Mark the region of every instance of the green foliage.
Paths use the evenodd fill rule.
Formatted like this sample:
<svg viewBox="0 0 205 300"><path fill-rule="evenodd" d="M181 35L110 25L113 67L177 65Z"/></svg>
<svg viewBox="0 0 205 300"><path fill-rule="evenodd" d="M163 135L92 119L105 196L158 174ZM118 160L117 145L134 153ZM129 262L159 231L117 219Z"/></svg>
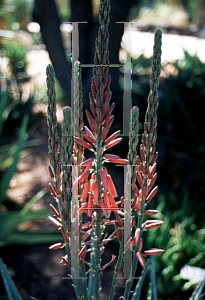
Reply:
<svg viewBox="0 0 205 300"><path fill-rule="evenodd" d="M32 0L5 0L3 4L2 5L2 15L6 21L7 25L9 29L19 29L14 26L14 24L18 25L20 29L24 29L25 30L27 29L27 25L30 19L32 6Z"/></svg>
<svg viewBox="0 0 205 300"><path fill-rule="evenodd" d="M13 161L12 163L4 175L3 178L0 183L0 195L1 193L0 205L5 200L6 192L9 186L10 181L12 178L16 170L17 164L19 161L20 157L20 153L23 147L23 142L24 144L26 130L28 121L28 117L26 115L23 120L21 130L19 136L19 140L17 146L16 151L14 155Z"/></svg>
<svg viewBox="0 0 205 300"><path fill-rule="evenodd" d="M161 212L161 218L164 222L159 231L158 229L151 231L147 234L146 247L158 247L163 245L165 252L161 257L156 257L156 271L158 274L162 273L161 277L157 279L159 294L175 294L183 289L184 281L179 274L181 269L185 264L191 266L203 267L205 263L204 231L198 228L196 224L197 220L197 216L189 203L189 196L186 192L181 202L175 195L167 195L167 197L160 195L159 198L159 204L157 208ZM166 288L169 284L169 290Z"/></svg>
<svg viewBox="0 0 205 300"><path fill-rule="evenodd" d="M1 300L2 299L15 300L22 300L22 298L19 293L16 287L14 282L13 281L11 276L7 269L6 265L3 262L2 258L0 256L0 266L1 276L3 280L4 286L6 291L7 297L5 296L0 295ZM2 290L1 293L3 292Z"/></svg>
<svg viewBox="0 0 205 300"><path fill-rule="evenodd" d="M6 57L8 57L9 61L9 66L14 77L19 80L28 76L26 74L26 69L28 65L27 57L28 49L22 43L13 41L9 41L4 47L6 52L5 53Z"/></svg>
<svg viewBox="0 0 205 300"><path fill-rule="evenodd" d="M194 300L203 299L201 298L203 294L202 293L205 289L204 290L205 284L205 279L199 283L192 295L190 299L190 300Z"/></svg>
<svg viewBox="0 0 205 300"><path fill-rule="evenodd" d="M19 117L19 124L21 118L21 123L19 127L18 141L14 143L2 145L0 147L0 172L1 176L0 181L0 229L0 247L13 244L27 244L51 242L55 242L59 239L59 235L53 230L40 230L36 231L28 230L20 230L18 226L24 223L38 220L47 217L51 210L45 210L33 212L32 207L37 201L45 195L46 191L43 190L36 194L24 207L18 208L15 210L11 210L9 205L15 201L8 199L6 193L9 187L11 179L16 171L18 162L24 153L23 150L25 146L32 146L39 145L39 140L28 140L29 135L37 128L35 124L28 132L29 116L27 112L31 112L32 103L30 98L24 105L21 101L16 101L11 95L5 85L4 91L0 92L0 136L8 136L8 132L6 128L14 125L12 129L16 131L18 123L12 122L12 114L16 113ZM13 83L13 82L8 80L9 84L10 89ZM37 125L39 126L39 121Z"/></svg>

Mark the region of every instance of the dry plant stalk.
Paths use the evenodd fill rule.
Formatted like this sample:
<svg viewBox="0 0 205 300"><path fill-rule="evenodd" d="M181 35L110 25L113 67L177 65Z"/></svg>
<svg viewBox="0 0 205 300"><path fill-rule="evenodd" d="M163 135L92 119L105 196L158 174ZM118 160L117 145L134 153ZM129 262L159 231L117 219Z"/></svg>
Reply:
<svg viewBox="0 0 205 300"><path fill-rule="evenodd" d="M126 284L123 299L129 298L137 267L138 260L143 268L147 268L144 260L145 256L163 253L162 249L154 249L141 252L143 247L142 236L143 232L161 226L162 221L150 220L143 223L144 215L155 215L158 211L146 209L149 203L157 193L157 187L154 187L157 176L156 172L156 162L158 154L156 150L157 130L157 119L158 97L157 90L159 83L161 51L161 31L157 30L155 34L154 51L147 110L145 115L144 130L140 147L140 155L137 156L139 112L138 107L132 107L130 121L129 148L128 159L121 158L117 155L106 153L110 148L120 143L121 139L119 130L108 137L109 131L114 119L112 112L115 104L111 102L112 94L110 90L111 78L109 74L109 53L108 48L109 34L108 29L109 23L110 5L109 1L101 1L99 16L100 25L95 44L96 49L94 60L95 66L93 70L90 98L90 112L86 111L87 118L90 128L82 125L82 92L80 64L76 61L74 72L75 76L74 83L74 107L72 112L70 107L64 108L63 128L62 132L61 151L57 128L56 108L54 78L54 70L50 64L47 68L48 120L49 170L51 178L50 190L57 203L57 208L51 205L53 216L49 218L62 232L64 241L51 246L52 250L65 247L66 253L61 262L71 268L71 273L75 271L72 262L72 256L77 257L80 278L72 277L77 299L102 299L101 276L103 271L114 259L104 266L101 265L101 257L107 242L117 237L120 244L119 254L113 277L109 300L113 300L118 275L122 263L124 247L123 242L123 231L125 226L125 213L136 211L138 216L136 220L130 216L132 221L132 230L135 229L134 236L126 242L125 249L130 248L133 253L132 268ZM120 202L115 200L118 196L114 183L105 166L106 163L128 165L130 170L127 174L127 187L131 189L131 198L127 199L127 194L122 197ZM113 232L108 238L104 233L106 226L113 224ZM84 156L84 147L92 152L92 156L86 160ZM89 222L83 223L82 214L86 214L89 218ZM89 265L88 283L86 277L85 264ZM84 260L88 250L90 254L90 261ZM72 237L72 229L77 233L77 239ZM131 299L136 299L137 288ZM73 199L77 195L77 201ZM111 219L113 212L115 217ZM75 136L73 140L72 132ZM130 209L127 204L131 204Z"/></svg>

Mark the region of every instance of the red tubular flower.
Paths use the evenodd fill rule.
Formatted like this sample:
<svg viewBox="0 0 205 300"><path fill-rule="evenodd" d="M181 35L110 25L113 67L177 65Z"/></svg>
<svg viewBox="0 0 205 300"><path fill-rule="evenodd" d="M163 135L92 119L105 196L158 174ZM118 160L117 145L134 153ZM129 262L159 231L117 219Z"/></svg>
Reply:
<svg viewBox="0 0 205 300"><path fill-rule="evenodd" d="M100 176L102 184L103 189L106 191L108 191L107 184L106 174L105 174L103 170L100 170Z"/></svg>
<svg viewBox="0 0 205 300"><path fill-rule="evenodd" d="M107 175L106 179L107 177L107 185L109 193L114 197L114 198L118 196L117 193L115 186L110 175Z"/></svg>
<svg viewBox="0 0 205 300"><path fill-rule="evenodd" d="M105 191L103 192L103 196L105 207L105 208L108 214L110 213L110 205L108 193Z"/></svg>
<svg viewBox="0 0 205 300"><path fill-rule="evenodd" d="M87 182L86 182L85 186L84 186L81 198L81 202L85 202L88 195L88 193L90 189L90 181L89 181Z"/></svg>
<svg viewBox="0 0 205 300"><path fill-rule="evenodd" d="M98 182L94 182L93 187L94 201L94 205L96 205L97 207L98 203L98 199L99 191L99 187Z"/></svg>
<svg viewBox="0 0 205 300"><path fill-rule="evenodd" d="M112 207L112 211L114 207L115 211L117 209L118 211L118 207L112 195L108 194L109 201Z"/></svg>
<svg viewBox="0 0 205 300"><path fill-rule="evenodd" d="M99 202L99 206L100 206L104 214L105 218L108 218L108 216L106 208L103 202L103 200L100 200Z"/></svg>
<svg viewBox="0 0 205 300"><path fill-rule="evenodd" d="M93 194L89 194L88 201L88 216L91 217L92 216L93 208Z"/></svg>
<svg viewBox="0 0 205 300"><path fill-rule="evenodd" d="M123 227L123 223L122 220L117 212L115 212L115 216L117 221L118 221L118 224L122 227Z"/></svg>
<svg viewBox="0 0 205 300"><path fill-rule="evenodd" d="M115 230L118 240L122 240L121 239L123 235L121 228L120 230L119 228L115 223Z"/></svg>
<svg viewBox="0 0 205 300"><path fill-rule="evenodd" d="M73 186L77 185L78 183L78 185L82 182L83 182L84 179L88 177L90 173L90 169L88 170L86 170L80 175L79 176L73 183Z"/></svg>
<svg viewBox="0 0 205 300"><path fill-rule="evenodd" d="M79 210L79 214L80 216L83 212L86 213L87 213L88 205L88 203L86 202L82 204Z"/></svg>

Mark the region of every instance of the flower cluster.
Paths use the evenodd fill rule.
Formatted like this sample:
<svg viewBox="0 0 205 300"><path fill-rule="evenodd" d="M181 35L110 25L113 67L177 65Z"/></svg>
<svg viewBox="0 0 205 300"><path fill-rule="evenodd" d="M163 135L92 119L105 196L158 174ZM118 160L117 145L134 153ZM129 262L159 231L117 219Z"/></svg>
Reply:
<svg viewBox="0 0 205 300"><path fill-rule="evenodd" d="M114 119L113 113L114 105L111 101L112 94L110 90L111 78L109 74L109 54L108 47L109 35L108 28L109 24L110 2L103 0L100 5L99 20L100 25L95 44L96 49L94 60L95 66L93 70L90 98L90 111L86 110L87 119L89 124L89 128L82 123L82 93L80 64L76 61L74 72L74 107L72 111L69 107L64 108L64 114L61 147L61 152L57 130L57 126L54 79L54 72L51 65L47 66L48 106L49 157L50 161L49 170L51 178L50 190L58 205L57 209L51 204L53 216L49 218L62 232L64 242L60 242L51 246L52 250L65 247L66 255L62 257L61 263L66 264L73 271L72 259L73 255L77 256L79 263L79 270L82 280L73 276L73 282L78 299L102 299L101 280L102 271L110 264L101 265L101 256L107 242L117 237L120 243L120 248L110 293L109 300L113 299L117 279L122 261L124 249L131 247L133 254L132 270L126 285L124 299L128 299L138 262L145 268L144 256L162 253L161 249L147 250L143 252L142 232L159 226L164 222L155 220L149 220L143 223L144 215L154 215L159 212L146 208L157 192L157 187L154 187L157 176L155 172L158 153L156 152L158 95L157 91L160 72L161 42L161 31L157 31L155 35L154 53L148 100L148 106L145 117L144 130L140 147L140 156L137 155L139 120L139 111L137 107L132 108L130 120L129 151L127 160L116 155L107 153L109 149L120 143L121 139L119 130L109 136L109 131ZM115 200L118 196L115 185L104 163L128 165L132 171L127 173L127 185L131 188L130 202L126 199L130 196L126 193L119 202ZM131 228L135 228L134 235L127 240L123 249L123 230L125 226L125 213L135 211L138 215L137 221L130 214ZM105 226L113 224L114 231L108 238L104 234ZM88 285L87 284L85 269L85 263L90 267ZM91 152L91 157L85 159L84 154L85 147ZM90 254L90 261L86 261L86 254L89 250ZM83 222L83 214L89 218L87 222ZM131 203L130 209L127 203ZM76 236L71 235L75 232ZM113 256L110 263L114 260ZM124 235L125 241L126 231Z"/></svg>

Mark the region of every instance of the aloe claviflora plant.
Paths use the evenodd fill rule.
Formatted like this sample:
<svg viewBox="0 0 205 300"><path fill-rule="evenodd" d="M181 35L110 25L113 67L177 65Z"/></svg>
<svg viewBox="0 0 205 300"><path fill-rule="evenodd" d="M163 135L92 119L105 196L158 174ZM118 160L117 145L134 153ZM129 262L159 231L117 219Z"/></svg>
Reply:
<svg viewBox="0 0 205 300"><path fill-rule="evenodd" d="M95 44L96 48L94 60L95 66L93 70L90 98L90 112L86 111L87 118L90 128L83 126L82 109L82 93L80 64L76 61L74 73L74 106L72 111L70 107L65 107L63 112L64 116L62 130L61 151L57 128L57 123L54 78L54 71L51 65L47 66L48 122L49 170L51 177L50 191L57 203L57 208L51 205L53 216L49 218L62 232L64 241L50 246L52 250L65 247L66 253L61 262L71 268L71 273L77 299L102 299L101 276L108 264L101 266L101 259L106 243L116 237L118 238L120 245L118 258L113 277L109 300L113 299L123 257L123 251L129 248L132 253L132 266L125 287L123 299L129 299L137 267L139 261L144 270L142 276L137 285L131 299L139 299L141 285L149 264L154 265L150 259L145 265L144 257L162 253L163 249L153 249L142 252L142 236L143 232L160 226L163 221L149 220L143 223L143 215L154 215L158 212L146 208L157 192L157 187L154 187L157 176L156 172L156 162L158 154L156 150L158 94L157 90L159 83L161 52L161 31L157 30L155 34L154 51L147 110L145 115L144 130L140 147L140 155L137 156L139 111L137 107L132 108L130 118L129 151L127 160L106 152L111 148L121 142L120 130L107 137L114 118L112 114L114 103L111 104L111 93L110 88L111 78L109 74L109 54L108 47L109 35L108 31L110 7L109 1L101 1L99 16L100 25ZM131 190L130 194L126 192L119 202L114 200L118 195L114 183L105 166L106 163L122 164L129 166L126 178L126 191ZM122 233L127 219L132 224L129 234L130 238L126 239L127 232ZM106 226L111 224L114 226L113 232L108 238L104 233ZM92 152L92 156L86 160L84 156L84 147ZM85 261L85 254L90 251L90 261ZM83 222L83 214L87 215L89 221ZM137 220L130 214L137 211ZM79 276L76 276L76 261L78 265ZM89 265L89 272L85 271L85 264ZM131 239L131 229L134 235ZM125 217L129 211L130 216Z"/></svg>

